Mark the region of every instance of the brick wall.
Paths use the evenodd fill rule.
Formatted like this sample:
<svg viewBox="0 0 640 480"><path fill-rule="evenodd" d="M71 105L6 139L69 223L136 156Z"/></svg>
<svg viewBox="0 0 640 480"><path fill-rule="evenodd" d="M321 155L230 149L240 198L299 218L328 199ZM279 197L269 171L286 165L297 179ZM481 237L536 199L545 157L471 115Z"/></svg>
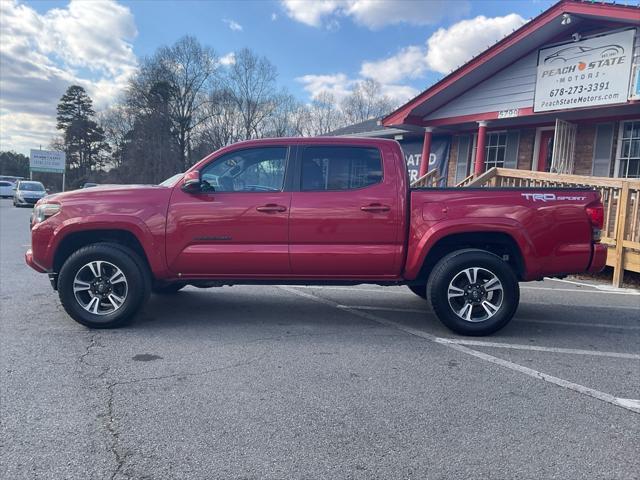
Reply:
<svg viewBox="0 0 640 480"><path fill-rule="evenodd" d="M535 129L522 129L520 132L520 136L518 152L517 167L518 169L527 170L532 170L533 154L536 131Z"/></svg>
<svg viewBox="0 0 640 480"><path fill-rule="evenodd" d="M458 136L451 136L451 145L449 153L448 170L447 181L446 185L450 187L455 185L455 176L457 163L458 141Z"/></svg>
<svg viewBox="0 0 640 480"><path fill-rule="evenodd" d="M574 162L574 174L579 175L592 175L593 157L593 151L595 140L596 125L592 123L587 124L578 124L576 134Z"/></svg>

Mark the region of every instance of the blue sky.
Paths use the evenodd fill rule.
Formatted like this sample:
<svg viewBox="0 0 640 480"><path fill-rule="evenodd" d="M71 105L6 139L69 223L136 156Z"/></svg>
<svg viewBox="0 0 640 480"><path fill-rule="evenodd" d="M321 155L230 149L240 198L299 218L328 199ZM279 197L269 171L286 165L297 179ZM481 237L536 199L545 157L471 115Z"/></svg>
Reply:
<svg viewBox="0 0 640 480"><path fill-rule="evenodd" d="M554 3L550 0L335 0L191 1L111 0L33 1L3 0L0 5L2 67L0 73L3 88L0 100L0 140L2 149L14 149L24 152L34 145L47 143L56 133L54 126L55 106L66 87L73 82L85 86L94 99L98 110L109 108L122 92L139 59L154 52L157 47L172 43L185 34L193 35L227 59L240 48L247 47L268 58L278 67L278 82L305 103L323 91L329 91L339 100L364 78L373 78L383 86L383 91L397 103L405 101Z"/></svg>

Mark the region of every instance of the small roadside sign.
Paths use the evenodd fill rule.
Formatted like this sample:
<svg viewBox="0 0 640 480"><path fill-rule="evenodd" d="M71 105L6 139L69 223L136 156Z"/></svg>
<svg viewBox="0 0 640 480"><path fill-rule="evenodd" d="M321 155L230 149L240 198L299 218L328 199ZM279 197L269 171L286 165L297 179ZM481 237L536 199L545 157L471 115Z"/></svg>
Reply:
<svg viewBox="0 0 640 480"><path fill-rule="evenodd" d="M65 153L60 151L52 151L31 149L30 154L30 171L36 172L65 173Z"/></svg>

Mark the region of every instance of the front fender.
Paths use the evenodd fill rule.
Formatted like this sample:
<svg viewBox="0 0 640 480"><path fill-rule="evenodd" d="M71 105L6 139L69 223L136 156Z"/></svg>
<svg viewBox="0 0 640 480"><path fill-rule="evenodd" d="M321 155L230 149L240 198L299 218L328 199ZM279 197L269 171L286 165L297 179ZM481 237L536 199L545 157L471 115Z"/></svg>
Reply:
<svg viewBox="0 0 640 480"><path fill-rule="evenodd" d="M103 214L69 218L54 225L47 221L36 225L32 231L32 240L35 262L49 271L53 269L55 255L62 242L72 234L104 230L115 231L123 231L131 234L138 240L144 251L150 267L156 277L162 277L167 275L167 267L164 252L164 227L157 232L153 232L145 222L138 218L127 215L107 215ZM43 245L40 239L45 240L47 245Z"/></svg>

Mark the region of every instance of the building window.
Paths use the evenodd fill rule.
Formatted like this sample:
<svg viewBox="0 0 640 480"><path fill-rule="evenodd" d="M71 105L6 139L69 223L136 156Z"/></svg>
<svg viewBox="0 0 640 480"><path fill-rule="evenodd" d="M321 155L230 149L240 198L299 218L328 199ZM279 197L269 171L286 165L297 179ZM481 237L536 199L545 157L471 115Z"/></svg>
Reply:
<svg viewBox="0 0 640 480"><path fill-rule="evenodd" d="M640 120L623 122L620 147L619 168L619 177L630 178L640 178Z"/></svg>
<svg viewBox="0 0 640 480"><path fill-rule="evenodd" d="M506 132L493 132L487 134L486 139L485 172L486 171L494 167L503 167L505 158L507 138Z"/></svg>

